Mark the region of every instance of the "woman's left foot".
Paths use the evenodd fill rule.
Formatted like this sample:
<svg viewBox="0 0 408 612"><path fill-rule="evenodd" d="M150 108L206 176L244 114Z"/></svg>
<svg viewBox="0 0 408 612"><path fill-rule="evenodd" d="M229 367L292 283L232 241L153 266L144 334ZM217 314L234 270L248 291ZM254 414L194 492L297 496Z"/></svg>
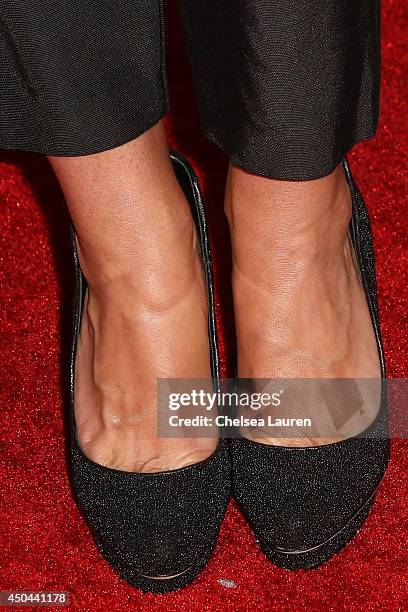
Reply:
<svg viewBox="0 0 408 612"><path fill-rule="evenodd" d="M309 182L292 182L276 181L253 175L234 167L230 170L226 201L226 210L230 225L233 250L233 287L238 349L238 377L258 379L379 379L380 371L377 346L366 298L356 265L354 252L349 236L349 224L352 210L350 192L341 164L330 176ZM280 438L269 435L262 438L263 443L304 446L334 442L324 437ZM376 414L366 409L363 420L356 419L355 426L360 432Z"/></svg>
<svg viewBox="0 0 408 612"><path fill-rule="evenodd" d="M371 379L378 391L360 420L358 430L327 438L304 436L288 438L249 436L242 432L243 438L231 440L234 497L247 519L264 553L272 562L285 569L309 569L327 561L353 538L365 521L389 461L389 444L385 388L379 379L386 377L380 337L372 240L367 210L345 163L346 183L342 167L329 177L312 183L286 184L246 176L234 168L230 175L227 209L231 226L234 258L234 288L238 342L238 375L244 377L339 379ZM349 398L341 390L331 408L340 418L348 408Z"/></svg>

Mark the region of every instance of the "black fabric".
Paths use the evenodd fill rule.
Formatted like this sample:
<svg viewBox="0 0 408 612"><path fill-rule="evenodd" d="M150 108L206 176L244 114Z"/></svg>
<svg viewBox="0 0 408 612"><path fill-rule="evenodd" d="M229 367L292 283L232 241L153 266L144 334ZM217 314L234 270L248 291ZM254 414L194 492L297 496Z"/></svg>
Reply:
<svg viewBox="0 0 408 612"><path fill-rule="evenodd" d="M353 144L376 134L379 105L379 56L380 0L267 0L258 3L244 0L178 0L188 44L204 132L210 140L217 143L235 163L252 172L276 178L311 179L330 173ZM58 155L82 155L109 149L131 140L154 125L168 110L165 66L163 0L20 0L3 0L0 10L0 146Z"/></svg>
<svg viewBox="0 0 408 612"><path fill-rule="evenodd" d="M156 123L167 111L167 101L163 57L161 5L159 0L15 0L3 0L0 4L0 147L32 151L53 155L79 155L98 152L118 146L134 138Z"/></svg>
<svg viewBox="0 0 408 612"><path fill-rule="evenodd" d="M282 179L312 179L331 173L354 143L375 135L379 108L380 6L378 0L268 0L253 2L246 0L179 0L193 67L203 128L208 138L219 145L236 164L255 173Z"/></svg>

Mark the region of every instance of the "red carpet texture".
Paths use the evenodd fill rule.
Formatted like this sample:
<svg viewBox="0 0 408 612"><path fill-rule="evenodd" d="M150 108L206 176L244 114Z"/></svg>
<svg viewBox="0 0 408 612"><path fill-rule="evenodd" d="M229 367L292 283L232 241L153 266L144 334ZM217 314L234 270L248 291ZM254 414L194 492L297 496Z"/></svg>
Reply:
<svg viewBox="0 0 408 612"><path fill-rule="evenodd" d="M249 529L236 507L231 503L213 559L196 583L178 592L163 596L145 595L125 584L111 569L96 550L90 534L73 501L66 474L61 363L66 357L69 338L72 278L66 215L61 194L44 160L40 156L2 153L0 157L0 214L2 226L0 258L1 342L1 505L0 590L69 591L71 610L164 610L169 611L238 610L408 610L408 469L407 440L393 440L391 464L366 525L350 546L324 566L314 571L289 573L273 566L263 557ZM373 222L377 260L383 335L390 377L408 377L408 217L406 205L407 167L406 129L408 114L406 79L406 36L408 23L407 0L383 0L383 62L382 117L377 139L357 146L349 158L367 202ZM233 347L231 295L228 283L229 260L226 227L222 212L222 192L227 160L200 136L185 55L178 28L172 13L169 58L173 108L168 124L172 144L187 154L200 174L209 214L216 258L217 304L224 307L221 319L223 372L231 374L231 360L226 357L226 349Z"/></svg>

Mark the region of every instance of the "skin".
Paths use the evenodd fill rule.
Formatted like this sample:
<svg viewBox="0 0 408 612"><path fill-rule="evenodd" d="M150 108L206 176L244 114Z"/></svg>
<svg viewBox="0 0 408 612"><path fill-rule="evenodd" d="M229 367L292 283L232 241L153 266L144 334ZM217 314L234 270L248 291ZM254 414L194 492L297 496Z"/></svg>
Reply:
<svg viewBox="0 0 408 612"><path fill-rule="evenodd" d="M225 209L231 232L233 263L232 279L238 352L238 376L253 378L336 378L377 379L380 375L378 352L367 303L348 235L348 228L351 215L351 196L341 164L328 176L317 180L302 182L277 181L251 174L231 166L226 186ZM305 446L332 443L343 437L274 438L269 435L262 438L263 443L290 446ZM349 431L349 436L363 430L374 417L379 405L370 401L371 394L378 388L366 384L362 397L368 406L365 416L354 424L357 431ZM339 409L348 408L340 404Z"/></svg>
<svg viewBox="0 0 408 612"><path fill-rule="evenodd" d="M187 203L172 170L162 123L132 142L101 154L73 158L53 157L50 161L62 187L77 233L81 267L89 285L88 295L83 315L76 364L75 408L78 439L85 454L97 463L127 471L153 472L182 467L203 460L213 452L217 443L216 438L192 439L159 439L156 434L156 378L210 378L209 345L207 331L207 300L194 223ZM194 328L194 343L190 340Z"/></svg>
<svg viewBox="0 0 408 612"><path fill-rule="evenodd" d="M79 443L88 457L98 463L126 471L153 472L182 467L207 458L216 448L217 438L158 438L156 434L156 378L207 378L211 377L207 331L207 300L194 223L188 206L172 170L162 122L132 142L109 151L82 157L49 157L62 188L77 232L81 266L89 287L83 315L76 365L76 419ZM260 177L231 166L226 187L225 208L230 227L233 255L233 288L238 346L238 376L247 377L377 377L379 373L377 350L368 310L347 237L351 206L350 197L341 167L324 179L306 182L285 182ZM287 440L283 444L316 444L316 439ZM263 438L263 443L280 444L281 438Z"/></svg>

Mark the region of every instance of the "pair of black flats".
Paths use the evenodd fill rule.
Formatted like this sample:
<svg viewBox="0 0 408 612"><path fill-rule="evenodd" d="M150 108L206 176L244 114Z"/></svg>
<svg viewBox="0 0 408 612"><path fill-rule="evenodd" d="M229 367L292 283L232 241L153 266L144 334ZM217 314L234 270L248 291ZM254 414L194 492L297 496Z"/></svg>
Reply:
<svg viewBox="0 0 408 612"><path fill-rule="evenodd" d="M262 444L242 438L220 441L214 453L204 461L173 471L154 473L130 473L101 466L85 456L77 441L74 410L75 360L86 286L80 267L74 237L73 244L76 278L71 366L70 439L70 462L72 485L81 510L105 559L130 584L146 592L165 593L182 587L194 580L210 559L231 494L248 521L264 554L276 565L291 570L312 568L326 561L343 547L360 529L372 505L376 491L389 462L389 440L385 385L382 385L380 409L372 424L360 435L330 445L298 448ZM360 193L344 160L344 168L352 196L353 206L350 232L356 255L377 341L383 384L385 379L384 359L380 336L372 239L368 214ZM219 380L218 346L215 319L213 278L206 220L197 179L187 160L172 152L171 157L176 175L190 204L197 228L208 293L209 318L208 323L213 379Z"/></svg>

